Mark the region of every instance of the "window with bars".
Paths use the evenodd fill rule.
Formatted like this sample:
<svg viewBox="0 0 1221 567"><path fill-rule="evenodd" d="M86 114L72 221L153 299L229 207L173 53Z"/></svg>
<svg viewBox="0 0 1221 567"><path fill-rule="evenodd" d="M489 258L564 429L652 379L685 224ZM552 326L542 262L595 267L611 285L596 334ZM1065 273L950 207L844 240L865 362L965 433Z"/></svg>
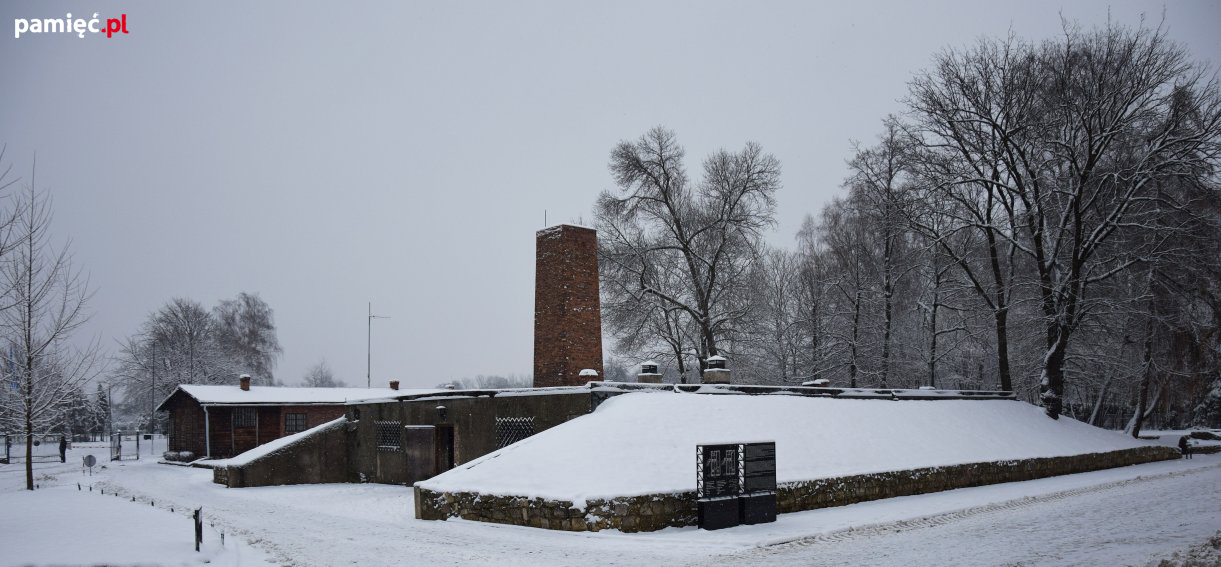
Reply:
<svg viewBox="0 0 1221 567"><path fill-rule="evenodd" d="M236 409L234 413L234 427L255 427L257 422L257 413L256 408L248 407L242 407Z"/></svg>
<svg viewBox="0 0 1221 567"><path fill-rule="evenodd" d="M402 429L401 422L397 421L375 421L377 445L378 451L389 451L396 452L402 450Z"/></svg>
<svg viewBox="0 0 1221 567"><path fill-rule="evenodd" d="M509 417L503 418L497 417L496 422L497 448L502 448L533 435L535 432L535 417Z"/></svg>
<svg viewBox="0 0 1221 567"><path fill-rule="evenodd" d="M285 417L285 434L292 434L307 430L306 421L306 414L302 413L287 413Z"/></svg>

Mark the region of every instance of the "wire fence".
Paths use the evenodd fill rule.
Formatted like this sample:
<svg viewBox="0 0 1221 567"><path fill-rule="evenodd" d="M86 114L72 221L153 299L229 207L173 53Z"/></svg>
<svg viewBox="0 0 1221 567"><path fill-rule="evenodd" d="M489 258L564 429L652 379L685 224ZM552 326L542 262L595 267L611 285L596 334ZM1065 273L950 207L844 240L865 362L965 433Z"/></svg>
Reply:
<svg viewBox="0 0 1221 567"><path fill-rule="evenodd" d="M30 446L30 460L34 462L49 462L61 460L60 447L60 441L64 436L57 434L44 433L32 435ZM0 434L0 443L4 444L0 452L0 464L7 464L25 462L27 457L27 437L23 435Z"/></svg>

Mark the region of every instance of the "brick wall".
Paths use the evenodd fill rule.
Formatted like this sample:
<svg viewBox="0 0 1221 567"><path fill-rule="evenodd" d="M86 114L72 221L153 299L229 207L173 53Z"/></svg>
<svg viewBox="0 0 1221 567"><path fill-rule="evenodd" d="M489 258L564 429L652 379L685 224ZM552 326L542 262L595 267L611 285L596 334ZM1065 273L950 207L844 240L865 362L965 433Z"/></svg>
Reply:
<svg viewBox="0 0 1221 567"><path fill-rule="evenodd" d="M206 452L206 443L204 430L205 424L203 410L194 400L184 395L178 395L166 406L171 415L170 426L171 430L167 450L172 451L191 451L197 458L204 456Z"/></svg>
<svg viewBox="0 0 1221 567"><path fill-rule="evenodd" d="M170 412L172 430L168 450L175 451L193 451L198 458L207 455L207 439L205 435L205 423L210 424L212 457L228 457L285 436L285 422L287 413L302 413L306 415L306 429L334 420L346 414L344 405L279 406L254 406L257 413L257 427L235 427L233 419L237 406L230 407L212 406L208 409L206 422L204 409L193 399L185 395L167 404L166 410Z"/></svg>
<svg viewBox="0 0 1221 567"><path fill-rule="evenodd" d="M278 418L278 428L275 439L287 435L286 428L286 421L288 413L299 414L305 414L306 418L305 428L311 428L331 421L345 415L346 406L336 405L332 406L314 405L310 406L282 406Z"/></svg>
<svg viewBox="0 0 1221 567"><path fill-rule="evenodd" d="M568 225L561 225L539 231L536 236L536 264L534 368L534 387L581 385L591 380L578 375L580 371L589 368L603 374L596 230Z"/></svg>
<svg viewBox="0 0 1221 567"><path fill-rule="evenodd" d="M812 480L780 484L777 491L778 512L784 513L851 504L884 498L927 493L981 485L1027 480L1179 458L1178 450L1166 447L1142 447L1117 451L1060 457L976 463ZM470 493L439 493L416 487L416 518L435 520L459 517L464 519L572 531L596 531L604 529L618 529L625 532L649 531L697 524L695 492L666 493L622 498L589 500L583 509L575 507L572 502Z"/></svg>

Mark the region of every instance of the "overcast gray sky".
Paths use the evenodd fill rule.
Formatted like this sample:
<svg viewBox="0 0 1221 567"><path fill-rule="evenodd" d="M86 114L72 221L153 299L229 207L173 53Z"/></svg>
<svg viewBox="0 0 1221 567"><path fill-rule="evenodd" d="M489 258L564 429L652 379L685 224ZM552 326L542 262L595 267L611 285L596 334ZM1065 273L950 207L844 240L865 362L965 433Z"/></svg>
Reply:
<svg viewBox="0 0 1221 567"><path fill-rule="evenodd" d="M190 297L210 306L241 291L257 292L273 307L284 352L276 376L292 384L322 356L352 386L365 383L366 301L391 320L373 322L374 383L394 378L421 388L466 375L531 372L535 233L544 223L588 219L596 194L612 185L606 166L611 146L659 124L675 129L688 151L690 170L711 150L757 141L784 163L776 243L789 244L802 219L838 193L852 139L872 141L885 114L898 111L907 81L940 49L1012 32L1030 40L1056 36L1063 16L1089 25L1163 18L1170 34L1202 61L1221 63L1221 3L1215 2L911 2L601 2L192 3L190 2L2 2L0 21L8 30L0 44L0 140L24 176L37 151L38 185L53 192L57 237L72 239L77 260L92 278L94 316L81 338L98 337L109 350L170 297ZM63 18L68 11L76 18L128 16L128 35L12 35L16 18Z"/></svg>

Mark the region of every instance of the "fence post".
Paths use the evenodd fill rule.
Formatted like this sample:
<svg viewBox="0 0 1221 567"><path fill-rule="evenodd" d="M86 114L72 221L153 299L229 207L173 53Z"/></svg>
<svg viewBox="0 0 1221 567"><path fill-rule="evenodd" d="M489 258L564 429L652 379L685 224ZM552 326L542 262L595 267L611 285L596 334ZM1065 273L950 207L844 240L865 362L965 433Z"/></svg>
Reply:
<svg viewBox="0 0 1221 567"><path fill-rule="evenodd" d="M195 543L195 551L199 552L203 534L202 511L202 506L194 511Z"/></svg>

